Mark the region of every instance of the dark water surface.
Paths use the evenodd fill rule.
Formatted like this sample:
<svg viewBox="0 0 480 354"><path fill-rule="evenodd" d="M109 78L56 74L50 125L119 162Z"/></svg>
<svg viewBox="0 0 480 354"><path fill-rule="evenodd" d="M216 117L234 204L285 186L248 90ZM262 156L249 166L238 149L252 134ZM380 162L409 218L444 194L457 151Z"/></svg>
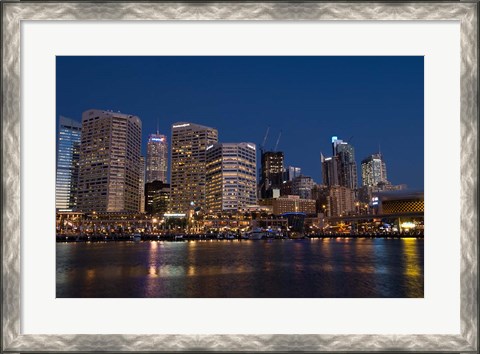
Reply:
<svg viewBox="0 0 480 354"><path fill-rule="evenodd" d="M59 298L82 297L119 297L126 298L149 297L244 297L248 298L271 297L291 298L296 297L424 297L424 239L306 239L302 240L239 240L168 242L162 241L87 243L56 243L56 293Z"/></svg>

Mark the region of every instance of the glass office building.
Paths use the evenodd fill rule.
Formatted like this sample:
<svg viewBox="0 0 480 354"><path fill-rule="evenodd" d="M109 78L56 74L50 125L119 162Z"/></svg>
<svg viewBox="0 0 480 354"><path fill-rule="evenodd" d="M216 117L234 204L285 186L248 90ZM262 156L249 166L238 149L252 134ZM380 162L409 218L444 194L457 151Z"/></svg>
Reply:
<svg viewBox="0 0 480 354"><path fill-rule="evenodd" d="M72 210L76 208L77 204L78 173L81 136L81 123L66 117L60 116L57 144L56 175L56 194L55 199L56 205L56 209L61 210Z"/></svg>

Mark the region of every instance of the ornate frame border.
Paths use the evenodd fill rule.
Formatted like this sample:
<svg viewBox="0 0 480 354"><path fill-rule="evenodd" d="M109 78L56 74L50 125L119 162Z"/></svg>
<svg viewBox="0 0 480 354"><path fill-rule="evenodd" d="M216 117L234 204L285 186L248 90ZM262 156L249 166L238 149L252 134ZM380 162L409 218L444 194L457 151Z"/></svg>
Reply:
<svg viewBox="0 0 480 354"><path fill-rule="evenodd" d="M382 3L266 2L198 2L176 3L156 2L146 3L124 2L24 2L8 0L1 5L2 37L2 149L1 159L2 177L2 274L2 352L136 351L164 352L169 351L311 351L435 351L478 352L478 301L477 297L478 277L478 184L478 28L479 6L477 1L453 2ZM22 335L20 331L20 226L20 119L21 115L20 84L20 24L22 20L107 20L367 20L458 20L461 24L461 265L461 335L320 335L275 334L269 335Z"/></svg>

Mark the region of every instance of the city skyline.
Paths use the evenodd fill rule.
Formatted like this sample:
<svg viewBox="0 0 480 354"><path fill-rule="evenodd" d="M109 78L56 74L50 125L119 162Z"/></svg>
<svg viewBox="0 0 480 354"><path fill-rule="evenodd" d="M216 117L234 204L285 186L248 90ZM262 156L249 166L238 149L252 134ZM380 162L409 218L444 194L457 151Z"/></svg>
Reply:
<svg viewBox="0 0 480 354"><path fill-rule="evenodd" d="M120 57L57 57L57 115L63 115L78 121L82 112L75 112L75 107L109 109L137 115L142 121L142 155L146 156L147 136L158 131L170 138L172 123L182 120L213 127L219 131L218 142L235 142L250 141L260 146L268 126L270 126L270 135L267 140L266 150L270 150L274 145L280 131L284 131L277 149L285 153L285 166L291 165L300 167L304 175L310 176L318 183L322 183L319 155L321 151L328 155L331 136L335 135L344 140L351 141L355 149L357 169L361 160L377 152L380 148L388 166L390 181L395 184L405 183L412 189L423 189L423 58L413 57L334 57L292 57L162 57L156 58L133 57L128 58ZM328 119L315 119L313 94L302 100L308 105L294 105L302 101L298 97L310 90L316 73L305 78L305 71L291 65L296 62L306 61L310 68L313 62L335 63L333 70L337 69L347 61L358 61L356 68L363 67L363 75L367 75L377 86L370 84L363 88L369 93L376 92L390 80L381 77L386 74L391 81L393 77L405 76L399 88L394 84L384 101L379 95L375 97L379 109L392 101L404 101L404 106L395 106L395 110L402 112L413 110L415 114L406 115L403 121L380 120L376 114L370 120L364 117L351 118L351 126L340 124L345 117L333 123ZM220 99L226 97L215 90L209 89L206 84L225 83L227 78L235 77L253 61L254 67L249 73L263 72L263 79L272 78L275 71L287 66L307 80L303 91L299 77L293 85L302 93L292 96L291 106L297 106L299 118L311 111L312 116L288 129L284 128L293 122L287 122L277 107L271 114L277 113L279 119L275 121L256 119L258 125L248 125L252 116L246 115L242 122L220 118L226 116L226 103ZM172 104L157 108L159 112L152 116L152 108L145 104L142 110L127 109L139 104L139 96L130 90L130 100L117 93L113 86L110 95L101 94L95 89L77 97L79 101L71 104L75 94L84 84L78 73L89 66L94 74L89 78L95 82L116 72L122 67L127 75L122 75L120 86L145 79L142 74L155 63L162 63L170 69L186 62L193 63L198 59L202 63L199 74L191 76L191 82L186 82L186 73L192 73L194 68L186 67L171 84L174 92L185 90L185 100L191 99L193 88L200 89L198 82L217 67L221 74L217 71L212 79L203 82L203 90L212 95L216 92L220 96L210 99L218 103L212 107L204 105L199 108L199 102L194 100L190 109L186 109L187 104L179 104L177 115L172 114ZM282 89L272 89L273 93L263 97L268 100L263 106L258 102L245 102L241 106L237 102L254 94L242 92L253 85L253 77L233 82L225 89L238 100L231 103L231 116L236 116L238 110L242 111L256 103L259 113L271 105L274 94L279 97L278 106L286 106L280 98ZM360 98L369 96L364 92L355 99L340 95L336 99L339 117L345 113L339 102L358 107L363 105L372 109L372 99L359 104ZM356 90L363 90L356 76L349 79ZM108 73L98 74L107 63L111 69ZM298 135L310 136L313 132L316 137L312 139L304 138L299 140ZM71 87L73 83L79 84L74 91L61 89ZM365 124L370 129L363 130L360 118L364 118ZM318 102L325 104L325 97L317 96ZM231 70L227 70L226 62L235 64ZM137 86L136 91L145 92L145 87ZM374 138L375 131L381 131L380 137ZM269 61L273 63L273 69L266 66ZM408 129L399 129L398 125L406 125ZM284 91L291 91L290 87L283 87ZM150 92L149 101L154 96L154 92ZM254 92L259 96L260 86ZM392 64L396 64L397 71L392 69ZM94 99L90 97L93 93L98 94ZM405 91L414 91L415 95L409 94ZM199 92L199 96L205 96L205 92ZM352 88L344 87L345 93ZM177 96L178 105L182 97ZM130 76L137 72L137 78ZM342 83L346 80L343 72ZM183 80L184 87L178 84ZM199 64L193 66L199 70ZM204 117L213 111L210 117ZM198 109L197 115L192 111ZM162 115L170 117L162 119Z"/></svg>

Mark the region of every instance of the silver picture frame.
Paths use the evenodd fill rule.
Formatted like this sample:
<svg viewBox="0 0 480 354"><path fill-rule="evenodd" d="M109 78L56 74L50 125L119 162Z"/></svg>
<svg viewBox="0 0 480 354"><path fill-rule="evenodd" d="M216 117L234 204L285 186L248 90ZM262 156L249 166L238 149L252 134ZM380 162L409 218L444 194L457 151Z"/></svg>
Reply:
<svg viewBox="0 0 480 354"><path fill-rule="evenodd" d="M268 2L187 2L183 3L159 2L36 2L4 1L1 5L2 15L2 141L2 252L2 352L90 352L99 351L120 352L226 351L241 352L274 352L297 351L319 352L352 351L387 351L478 352L478 197L478 29L479 7L477 1L385 3ZM461 30L461 218L459 235L461 242L461 295L461 333L457 335L353 335L297 334L243 335L68 335L25 335L21 333L21 224L20 181L21 73L20 69L21 51L21 23L25 20L261 20L361 20L366 21L385 20L460 21Z"/></svg>

